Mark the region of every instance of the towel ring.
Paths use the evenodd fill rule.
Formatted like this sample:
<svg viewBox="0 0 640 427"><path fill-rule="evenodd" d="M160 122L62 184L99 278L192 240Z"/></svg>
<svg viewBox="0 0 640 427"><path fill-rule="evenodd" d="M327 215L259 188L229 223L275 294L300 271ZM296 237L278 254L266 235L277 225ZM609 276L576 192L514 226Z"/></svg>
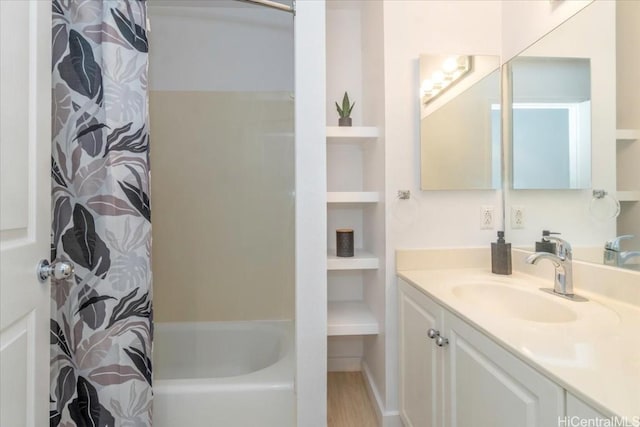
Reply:
<svg viewBox="0 0 640 427"><path fill-rule="evenodd" d="M619 216L621 208L620 203L616 198L603 189L595 189L591 192L593 196L589 205L589 210L592 217L597 220L602 221L613 219Z"/></svg>

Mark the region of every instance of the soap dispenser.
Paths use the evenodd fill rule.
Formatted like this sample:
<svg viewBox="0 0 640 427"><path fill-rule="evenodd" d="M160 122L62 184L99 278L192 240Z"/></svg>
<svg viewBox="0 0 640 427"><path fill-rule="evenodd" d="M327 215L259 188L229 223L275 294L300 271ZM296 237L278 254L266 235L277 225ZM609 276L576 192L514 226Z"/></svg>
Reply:
<svg viewBox="0 0 640 427"><path fill-rule="evenodd" d="M511 249L511 244L505 242L504 235L504 231L498 231L497 234L498 238L496 242L491 243L491 253L492 273L496 274L507 275L512 274Z"/></svg>
<svg viewBox="0 0 640 427"><path fill-rule="evenodd" d="M551 241L545 240L545 237L552 235L558 235L562 233L552 232L548 230L542 230L542 237L540 241L535 241L535 252L545 252L549 253L556 254L556 243Z"/></svg>

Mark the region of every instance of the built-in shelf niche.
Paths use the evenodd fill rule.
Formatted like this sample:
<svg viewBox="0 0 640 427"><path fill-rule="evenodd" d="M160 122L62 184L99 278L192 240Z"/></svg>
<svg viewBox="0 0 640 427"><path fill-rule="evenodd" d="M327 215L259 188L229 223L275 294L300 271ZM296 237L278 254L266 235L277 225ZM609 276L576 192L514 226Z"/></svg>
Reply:
<svg viewBox="0 0 640 427"><path fill-rule="evenodd" d="M635 141L640 139L640 129L616 129L616 140L619 142L626 142Z"/></svg>
<svg viewBox="0 0 640 427"><path fill-rule="evenodd" d="M363 140L377 138L379 135L379 131L377 127L361 126L342 127L338 126L327 126L326 129L327 142L335 142L339 139L361 139Z"/></svg>
<svg viewBox="0 0 640 427"><path fill-rule="evenodd" d="M327 192L327 203L376 203L380 201L380 196L378 192Z"/></svg>
<svg viewBox="0 0 640 427"><path fill-rule="evenodd" d="M380 199L380 194L367 187L364 181L364 176L369 166L366 161L364 152L374 144L379 134L378 128L367 126L342 127L336 126L326 126L327 140L327 161L328 165L327 186L328 190L327 199L328 203L377 203Z"/></svg>
<svg viewBox="0 0 640 427"><path fill-rule="evenodd" d="M362 239L362 223L369 212L369 207L381 201L381 193L377 191L353 191L354 190L363 190L363 174L367 167L371 167L366 161L363 152L375 142L379 135L379 128L367 126L340 127L336 126L326 126L328 158L328 172L329 176L327 198L329 225L332 230L337 226L352 227ZM330 294L328 305L328 336L351 336L374 335L379 333L378 322L364 300L332 301ZM329 248L327 252L327 271L360 271L353 281L343 282L341 286L350 286L352 292L362 286L362 276L366 271L380 269L380 258L366 249L366 242L356 240L356 245L364 245L364 249L355 248L354 257L337 257L335 248ZM348 189L352 191L332 191L332 190ZM336 224L332 219L338 219ZM373 285L369 283L363 286Z"/></svg>
<svg viewBox="0 0 640 427"><path fill-rule="evenodd" d="M640 129L616 129L616 139L619 144L623 144L632 143L640 139ZM640 190L618 190L616 194L617 198L620 202L636 202L640 201Z"/></svg>
<svg viewBox="0 0 640 427"><path fill-rule="evenodd" d="M334 301L328 303L328 328L327 332L328 336L366 335L375 335L379 333L379 326L375 317L367 305L361 301Z"/></svg>
<svg viewBox="0 0 640 427"><path fill-rule="evenodd" d="M379 259L373 254L361 249L355 249L355 253L353 257L338 257L335 253L335 249L329 249L327 256L327 270L356 270L379 269Z"/></svg>
<svg viewBox="0 0 640 427"><path fill-rule="evenodd" d="M617 199L621 202L635 202L640 201L640 191L617 191Z"/></svg>

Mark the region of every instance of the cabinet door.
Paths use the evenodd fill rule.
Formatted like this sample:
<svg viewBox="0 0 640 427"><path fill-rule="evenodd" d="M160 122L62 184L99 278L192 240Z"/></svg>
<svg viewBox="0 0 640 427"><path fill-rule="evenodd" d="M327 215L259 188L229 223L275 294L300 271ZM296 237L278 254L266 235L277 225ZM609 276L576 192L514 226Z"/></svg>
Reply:
<svg viewBox="0 0 640 427"><path fill-rule="evenodd" d="M545 427L557 425L559 417L564 415L564 402L563 389L546 378L488 338L452 314L445 311L445 337L449 339L449 345L444 347L445 367L445 418L447 427Z"/></svg>
<svg viewBox="0 0 640 427"><path fill-rule="evenodd" d="M599 420L602 423L599 425L605 425L603 420L608 418L567 391L567 419L570 420L574 420L575 425L583 425L579 423L582 422L587 423L584 425L598 425L595 420ZM571 425L568 421L564 425ZM583 420L589 420L587 421L581 421Z"/></svg>
<svg viewBox="0 0 640 427"><path fill-rule="evenodd" d="M441 350L427 335L429 328L440 330L442 322L442 309L432 301L411 286L399 279L399 330L400 392L400 415L406 427L434 427L442 425L442 376L443 372Z"/></svg>

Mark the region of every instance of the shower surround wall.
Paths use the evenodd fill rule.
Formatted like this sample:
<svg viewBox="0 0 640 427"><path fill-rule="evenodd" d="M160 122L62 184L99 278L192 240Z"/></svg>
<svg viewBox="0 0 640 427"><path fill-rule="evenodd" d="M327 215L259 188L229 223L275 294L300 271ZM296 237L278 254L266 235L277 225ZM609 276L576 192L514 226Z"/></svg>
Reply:
<svg viewBox="0 0 640 427"><path fill-rule="evenodd" d="M151 39L154 48L150 57L150 106L154 139L152 196L154 200L154 259L156 320L163 322L293 319L294 315L294 191L293 86L293 29L290 15L256 7L173 7L180 2L161 2L149 7L153 28Z"/></svg>

